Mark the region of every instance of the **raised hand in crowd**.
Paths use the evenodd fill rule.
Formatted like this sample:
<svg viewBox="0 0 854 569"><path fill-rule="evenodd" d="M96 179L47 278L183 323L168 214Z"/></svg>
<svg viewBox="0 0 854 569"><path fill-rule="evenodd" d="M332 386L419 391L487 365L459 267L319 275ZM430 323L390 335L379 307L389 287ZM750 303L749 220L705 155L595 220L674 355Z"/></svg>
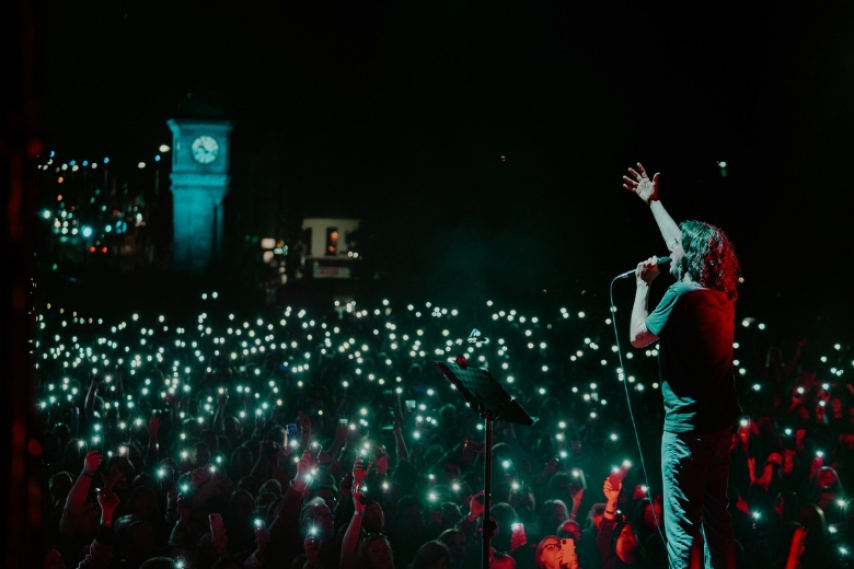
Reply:
<svg viewBox="0 0 854 569"><path fill-rule="evenodd" d="M806 404L808 396L806 390L803 386L793 386L791 399L787 413L791 413L801 406Z"/></svg>
<svg viewBox="0 0 854 569"><path fill-rule="evenodd" d="M298 411L298 423L301 433L300 448L304 449L308 448L312 432L312 423L310 417L302 411Z"/></svg>
<svg viewBox="0 0 854 569"><path fill-rule="evenodd" d="M178 524L182 526L186 526L192 513L192 502L184 493L178 493L176 499L176 507L179 515Z"/></svg>
<svg viewBox="0 0 854 569"><path fill-rule="evenodd" d="M102 460L102 454L96 450L91 450L86 454L82 471L77 478L67 496L65 504L60 521L60 533L64 541L70 541L78 531L80 521L84 514L84 508L93 478Z"/></svg>
<svg viewBox="0 0 854 569"><path fill-rule="evenodd" d="M577 515L585 493L585 488L581 487L572 496L572 508L570 514L570 519L573 521L577 519Z"/></svg>
<svg viewBox="0 0 854 569"><path fill-rule="evenodd" d="M152 413L149 420L148 427L148 433L149 439L156 443L163 421L163 420L159 413Z"/></svg>
<svg viewBox="0 0 854 569"><path fill-rule="evenodd" d="M311 472L318 464L318 460L314 458L309 450L305 450L302 454L298 464L297 476L303 478L309 476Z"/></svg>
<svg viewBox="0 0 854 569"><path fill-rule="evenodd" d="M82 475L91 479L100 465L103 458L99 450L90 450L86 455L84 459L84 465Z"/></svg>
<svg viewBox="0 0 854 569"><path fill-rule="evenodd" d="M87 417L91 420L94 416L94 410L96 397L98 389L104 380L98 372L92 374L89 388L87 394L85 405L85 412Z"/></svg>
<svg viewBox="0 0 854 569"><path fill-rule="evenodd" d="M229 400L229 396L226 389L222 388L218 388L217 399L217 405L213 420L214 430L218 435L225 435L225 418L226 408Z"/></svg>
<svg viewBox="0 0 854 569"><path fill-rule="evenodd" d="M352 472L354 481L353 488L360 489L362 488L364 480L370 469L372 464L371 462L365 463L361 457L357 457L354 464Z"/></svg>
<svg viewBox="0 0 854 569"><path fill-rule="evenodd" d="M815 480L818 473L824 465L824 455L822 451L818 451L812 459L810 465L809 474L808 479L811 481Z"/></svg>
<svg viewBox="0 0 854 569"><path fill-rule="evenodd" d="M399 420L395 420L393 428L393 431L396 443L397 461L405 460L409 460L409 453L402 432L402 425Z"/></svg>
<svg viewBox="0 0 854 569"><path fill-rule="evenodd" d="M796 428L795 431L795 451L799 454L805 451L805 445L806 429L802 428Z"/></svg>
<svg viewBox="0 0 854 569"><path fill-rule="evenodd" d="M101 510L101 515L100 524L111 527L113 523L113 515L120 502L118 496L110 489L105 488L104 490L98 492L97 496L97 500Z"/></svg>
<svg viewBox="0 0 854 569"><path fill-rule="evenodd" d="M259 569L265 566L266 562L266 550L270 543L271 539L269 532L264 521L261 518L254 520L254 534L256 542L256 547L252 555L244 562L243 566L252 569Z"/></svg>
<svg viewBox="0 0 854 569"><path fill-rule="evenodd" d="M333 460L340 460L342 449L347 441L349 428L347 420L343 418L339 418L335 431L334 438L332 444L326 452Z"/></svg>
<svg viewBox="0 0 854 569"><path fill-rule="evenodd" d="M354 466L354 485L351 491L354 509L354 513L345 533L342 544L340 565L340 569L355 569L356 565L356 552L361 533L361 526L366 506L366 497L360 490L360 485L355 483L355 478L356 466ZM357 459L357 463L361 463L361 459Z"/></svg>
<svg viewBox="0 0 854 569"><path fill-rule="evenodd" d="M108 492L112 492L114 487L120 482L125 481L125 474L119 469L117 465L113 465L110 469L109 473L106 478L105 483L104 489Z"/></svg>
<svg viewBox="0 0 854 569"><path fill-rule="evenodd" d="M481 491L473 495L469 503L469 512L466 518L470 521L474 521L482 515L484 511L484 504L483 500L484 492L482 489Z"/></svg>
<svg viewBox="0 0 854 569"><path fill-rule="evenodd" d="M377 474L381 476L385 476L387 472L388 468L388 455L384 445L378 445L376 451L373 456L373 460L377 470Z"/></svg>
<svg viewBox="0 0 854 569"><path fill-rule="evenodd" d="M297 475L291 482L291 487L306 496L313 477L311 473L318 465L318 460L313 458L310 451L306 450L301 456L297 465Z"/></svg>
<svg viewBox="0 0 854 569"><path fill-rule="evenodd" d="M255 440L259 440L263 439L265 432L266 422L266 418L263 413L257 412L254 419L254 428L252 433L251 438Z"/></svg>
<svg viewBox="0 0 854 569"><path fill-rule="evenodd" d="M607 476L603 484L603 493L606 499L606 507L603 516L605 520L613 520L616 516L616 507L620 492L622 488L622 482L619 482L616 487L612 484L612 480L610 476Z"/></svg>
<svg viewBox="0 0 854 569"><path fill-rule="evenodd" d="M97 495L97 501L101 511L98 531L89 548L89 552L79 565L79 569L94 569L108 566L112 558L113 549L112 544L112 531L114 512L121 502L115 492L98 490Z"/></svg>
<svg viewBox="0 0 854 569"><path fill-rule="evenodd" d="M539 476L539 479L544 482L547 480L558 471L560 461L558 456L553 456L544 466Z"/></svg>

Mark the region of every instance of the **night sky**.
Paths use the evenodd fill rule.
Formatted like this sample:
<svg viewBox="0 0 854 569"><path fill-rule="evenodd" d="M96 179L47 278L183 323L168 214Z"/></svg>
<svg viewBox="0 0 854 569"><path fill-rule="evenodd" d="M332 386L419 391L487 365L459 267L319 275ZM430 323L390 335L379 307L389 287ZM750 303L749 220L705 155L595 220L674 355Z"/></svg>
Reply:
<svg viewBox="0 0 854 569"><path fill-rule="evenodd" d="M650 6L639 2L442 1L328 3L290 0L272 7L231 2L118 1L53 2L46 15L45 123L53 149L64 159L110 155L115 163L135 164L171 138L166 123L188 92L209 88L220 94L227 116L236 121L232 156L237 172L254 157L277 163L290 206L306 214L331 212L360 217L383 244L383 262L423 279L425 292L450 292L462 286L497 290L517 282L520 296L544 289L571 298L586 289L605 299L610 277L665 249L646 206L620 187L624 170L639 160L662 175L661 198L675 219L701 219L724 227L737 246L744 269L743 307L788 317L808 335L825 326L844 327L853 322L851 209L854 115L854 3L825 2L818 8L795 2L686 3ZM630 302L633 286L620 289L618 302ZM725 179L717 162L727 161Z"/></svg>

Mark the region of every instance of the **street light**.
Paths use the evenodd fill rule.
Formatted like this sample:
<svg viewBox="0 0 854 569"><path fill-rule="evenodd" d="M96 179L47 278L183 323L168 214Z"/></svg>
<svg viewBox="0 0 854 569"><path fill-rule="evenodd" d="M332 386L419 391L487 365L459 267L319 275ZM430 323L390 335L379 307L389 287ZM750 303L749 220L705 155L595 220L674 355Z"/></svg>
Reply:
<svg viewBox="0 0 854 569"><path fill-rule="evenodd" d="M158 203L159 199L159 169L161 157L158 153L155 157L155 187L154 206L156 207ZM159 149L160 153L168 153L171 149L168 145L164 144L160 144Z"/></svg>
<svg viewBox="0 0 854 569"><path fill-rule="evenodd" d="M154 204L156 208L158 202L159 196L159 169L161 157L159 153L154 157L155 165L154 194ZM161 149L166 145L161 145Z"/></svg>
<svg viewBox="0 0 854 569"><path fill-rule="evenodd" d="M108 193L108 177L109 167L108 165L110 161L109 157L104 157L103 161L104 167L104 187L103 189L106 196Z"/></svg>

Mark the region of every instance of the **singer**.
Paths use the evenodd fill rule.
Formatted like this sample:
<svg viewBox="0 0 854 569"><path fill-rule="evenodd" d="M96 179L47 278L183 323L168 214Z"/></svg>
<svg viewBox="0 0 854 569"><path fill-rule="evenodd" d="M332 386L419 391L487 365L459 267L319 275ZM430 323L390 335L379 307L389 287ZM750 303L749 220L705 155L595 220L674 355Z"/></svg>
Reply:
<svg viewBox="0 0 854 569"><path fill-rule="evenodd" d="M624 176L624 186L648 204L670 253L670 274L676 279L652 314L648 312L649 289L653 281L660 273L655 256L638 264L635 274L637 288L631 319L631 342L636 349L659 341L659 363L665 414L661 462L662 466L665 528L670 569L688 568L694 539L702 532L705 545L705 568L710 569L735 568L735 550L732 523L727 510L727 490L733 425L741 413L734 384L733 353L734 323L739 264L730 240L719 228L703 222L687 221L677 225L664 208L658 196L658 172L651 180L640 163L637 170L629 169L632 177Z"/></svg>

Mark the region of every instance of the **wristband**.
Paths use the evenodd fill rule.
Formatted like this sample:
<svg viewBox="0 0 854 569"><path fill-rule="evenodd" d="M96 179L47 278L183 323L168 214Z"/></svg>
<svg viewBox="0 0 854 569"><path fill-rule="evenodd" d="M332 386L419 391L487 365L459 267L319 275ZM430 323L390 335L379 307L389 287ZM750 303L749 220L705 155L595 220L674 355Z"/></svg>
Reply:
<svg viewBox="0 0 854 569"><path fill-rule="evenodd" d="M88 474L84 469L81 473L81 475L85 476L89 478L93 478L93 476L92 474Z"/></svg>
<svg viewBox="0 0 854 569"><path fill-rule="evenodd" d="M615 515L616 513L616 511L609 511L605 510L605 514Z"/></svg>
<svg viewBox="0 0 854 569"><path fill-rule="evenodd" d="M365 512L356 510L354 511L354 515L363 516Z"/></svg>

